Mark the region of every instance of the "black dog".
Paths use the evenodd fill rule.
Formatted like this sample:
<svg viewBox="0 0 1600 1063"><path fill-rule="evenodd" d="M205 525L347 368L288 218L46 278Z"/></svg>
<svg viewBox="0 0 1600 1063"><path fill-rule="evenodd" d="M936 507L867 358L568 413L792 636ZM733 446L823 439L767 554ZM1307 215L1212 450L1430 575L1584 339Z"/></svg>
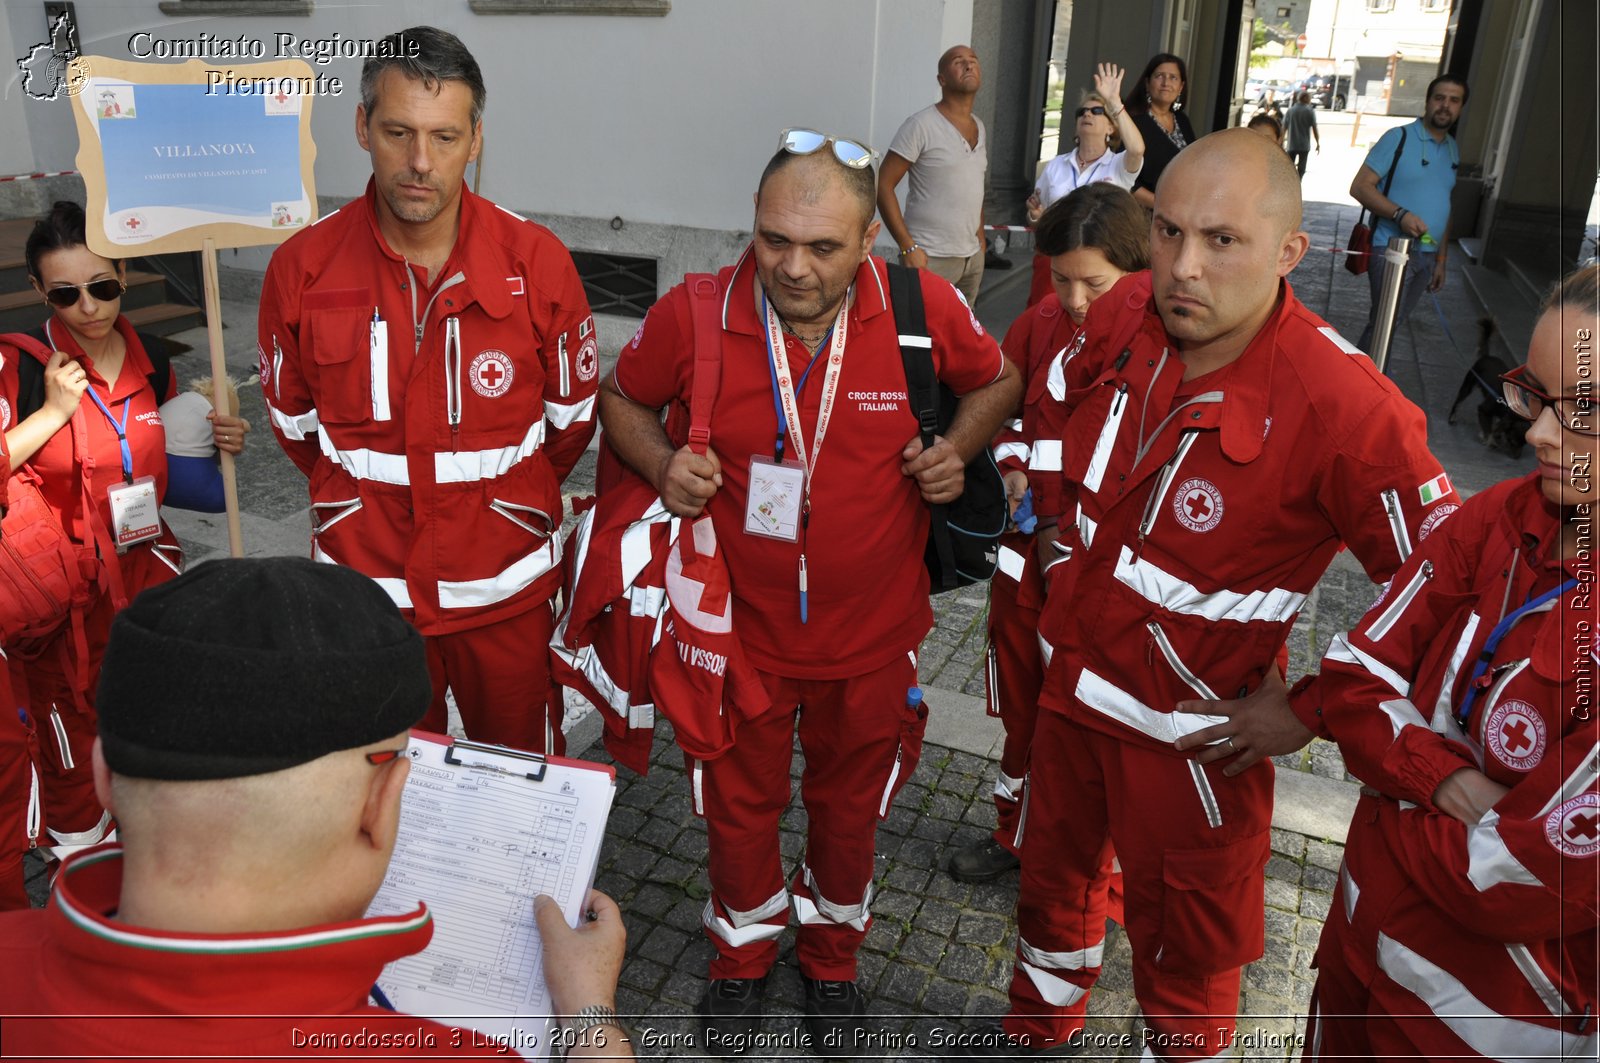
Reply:
<svg viewBox="0 0 1600 1063"><path fill-rule="evenodd" d="M1499 377L1513 368L1490 351L1491 341L1497 330L1492 318L1485 316L1479 320L1479 342L1474 363L1463 379L1447 420L1453 425L1459 405L1476 389L1486 393L1477 410L1480 442L1512 458L1519 458L1525 446L1525 434L1528 424L1506 407L1499 390Z"/></svg>

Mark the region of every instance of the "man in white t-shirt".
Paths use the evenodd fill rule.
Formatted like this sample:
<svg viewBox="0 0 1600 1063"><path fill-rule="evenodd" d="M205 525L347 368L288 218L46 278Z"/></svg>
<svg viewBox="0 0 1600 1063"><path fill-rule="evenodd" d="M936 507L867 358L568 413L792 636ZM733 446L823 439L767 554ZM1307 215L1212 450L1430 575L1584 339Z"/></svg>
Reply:
<svg viewBox="0 0 1600 1063"><path fill-rule="evenodd" d="M976 301L984 268L983 205L987 160L987 138L983 123L973 113L973 103L981 84L981 69L975 53L966 45L953 46L940 57L937 79L942 91L939 102L911 115L897 131L879 171L878 210L885 226L898 245L903 265L928 269L951 282L972 305ZM897 186L909 172L910 180L903 212L896 196Z"/></svg>

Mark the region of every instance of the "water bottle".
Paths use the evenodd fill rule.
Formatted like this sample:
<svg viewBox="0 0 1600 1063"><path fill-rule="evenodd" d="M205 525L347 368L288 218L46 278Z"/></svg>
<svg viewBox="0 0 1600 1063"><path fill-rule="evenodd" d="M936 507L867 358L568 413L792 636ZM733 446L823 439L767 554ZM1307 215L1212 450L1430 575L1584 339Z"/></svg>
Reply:
<svg viewBox="0 0 1600 1063"><path fill-rule="evenodd" d="M1033 512L1033 498L1031 488L1027 489L1012 518L1017 530L1025 534L1033 534L1037 526L1037 519Z"/></svg>

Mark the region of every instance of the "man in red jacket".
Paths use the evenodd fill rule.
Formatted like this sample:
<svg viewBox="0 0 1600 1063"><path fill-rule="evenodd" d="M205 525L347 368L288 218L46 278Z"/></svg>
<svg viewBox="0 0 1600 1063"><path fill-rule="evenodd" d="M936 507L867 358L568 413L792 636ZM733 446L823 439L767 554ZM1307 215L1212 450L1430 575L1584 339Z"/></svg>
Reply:
<svg viewBox="0 0 1600 1063"><path fill-rule="evenodd" d="M1426 446L1425 418L1351 345L1297 302L1284 279L1305 253L1297 176L1284 153L1247 130L1227 130L1203 139L1179 155L1158 187L1151 237L1151 272L1127 277L1089 309L1084 346L1065 366L1061 478L1035 493L1046 548L1063 559L1051 566L1040 632L1053 646L1034 737L1033 763L1053 766L1031 776L1018 912L1019 944L1003 1041L1039 1047L1078 1040L1101 961L1105 924L1102 852L1109 837L1121 862L1135 985L1151 1054L1165 1060L1210 1059L1231 1047L1241 967L1261 955L1272 791L1270 764L1229 777L1174 749L1174 740L1213 721L1173 711L1180 701L1282 687L1277 657L1301 605L1343 542L1377 581L1388 579L1454 492Z"/></svg>
<svg viewBox="0 0 1600 1063"><path fill-rule="evenodd" d="M402 795L408 774L407 733L430 703L430 683L422 640L373 581L347 569L296 558L214 560L143 594L114 620L98 693L100 735L92 751L97 794L117 819L123 841L79 854L62 865L48 909L0 914L0 1006L8 1056L292 1059L315 1055L484 1056L469 1030L386 1010L368 1001L382 967L426 948L434 929L426 904L396 916L364 917L387 872L399 828ZM535 905L553 1006L587 1055L632 1055L613 1009L626 936L615 903L593 891L587 902L598 917L574 931L548 898Z"/></svg>
<svg viewBox="0 0 1600 1063"><path fill-rule="evenodd" d="M274 255L262 291L259 331L261 380L275 433L310 481L314 559L351 566L376 579L427 638L435 694L425 725L444 731L446 687L452 690L468 736L538 751L561 752L560 705L543 651L553 628L552 598L560 584L562 484L592 435L599 348L582 286L568 252L550 232L464 190L464 171L480 150L485 88L476 61L456 37L422 26L386 37L363 67L357 141L371 155L374 175L365 195L284 244Z"/></svg>

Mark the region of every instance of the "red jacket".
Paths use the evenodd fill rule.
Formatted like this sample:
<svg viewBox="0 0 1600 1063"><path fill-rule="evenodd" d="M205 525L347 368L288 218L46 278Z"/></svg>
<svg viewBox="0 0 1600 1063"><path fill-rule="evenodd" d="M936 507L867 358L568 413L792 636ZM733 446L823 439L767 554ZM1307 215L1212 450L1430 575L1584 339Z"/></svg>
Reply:
<svg viewBox="0 0 1600 1063"><path fill-rule="evenodd" d="M1366 358L1300 304L1284 283L1279 306L1237 361L1189 381L1153 303L1148 272L1127 277L1094 303L1065 363L1061 477L1043 493L1041 518L1059 515L1063 561L1052 565L1040 632L1054 646L1056 667L1065 669L1041 703L1093 727L1171 752L1175 737L1217 721L1171 711L1176 702L1197 697L1231 699L1255 689L1278 654L1299 610L1341 545L1348 545L1375 580L1386 580L1456 496L1426 444L1426 420Z"/></svg>
<svg viewBox="0 0 1600 1063"><path fill-rule="evenodd" d="M286 242L274 255L263 286L259 323L260 376L275 432L288 454L310 479L315 557L349 565L376 579L425 634L444 634L501 620L548 601L560 584L561 484L592 436L598 369L598 344L580 279L565 248L546 230L464 191L458 240L430 293L418 284L404 259L388 247L378 228L371 184L366 195ZM375 343L375 316L387 332L387 344Z"/></svg>
<svg viewBox="0 0 1600 1063"><path fill-rule="evenodd" d="M467 1031L369 1005L367 995L385 964L423 950L433 934L432 918L424 906L408 914L255 935L190 934L148 930L116 921L122 871L120 846L109 846L83 853L64 864L47 909L0 914L0 1008L4 1013L4 1046L7 1057L112 1056L157 1060L206 1058L303 1060L309 1056L384 1056L392 1058L497 1054Z"/></svg>
<svg viewBox="0 0 1600 1063"><path fill-rule="evenodd" d="M1317 681L1327 722L1351 771L1387 796L1365 798L1352 827L1343 874L1346 911L1362 954L1347 957L1356 974L1370 982L1375 965L1418 997L1471 1045L1494 1057L1595 1058L1594 1013L1600 1004L1595 928L1600 922L1600 730L1593 704L1597 610L1591 583L1579 583L1508 628L1474 685L1473 670L1498 622L1522 604L1578 574L1578 563L1556 564L1547 556L1560 527L1534 476L1504 483L1474 496L1417 550L1352 632L1334 638ZM1463 766L1480 770L1511 790L1471 828L1431 808L1431 796L1444 777ZM1464 735L1455 721L1471 687L1477 688Z"/></svg>
<svg viewBox="0 0 1600 1063"><path fill-rule="evenodd" d="M1043 408L1048 405L1048 378L1060 355L1064 355L1078 329L1052 292L1014 321L1002 343L1002 351L1021 372L1024 388L1021 410L998 432L992 449L1002 475L1017 471L1025 472L1037 499L1039 482L1056 477L1060 471L1059 449L1046 438L1044 446L1036 450ZM1032 535L1013 530L1006 533L1000 541L996 578L1009 579L1019 584L1017 604L1038 610L1044 602L1043 584L1038 572Z"/></svg>

